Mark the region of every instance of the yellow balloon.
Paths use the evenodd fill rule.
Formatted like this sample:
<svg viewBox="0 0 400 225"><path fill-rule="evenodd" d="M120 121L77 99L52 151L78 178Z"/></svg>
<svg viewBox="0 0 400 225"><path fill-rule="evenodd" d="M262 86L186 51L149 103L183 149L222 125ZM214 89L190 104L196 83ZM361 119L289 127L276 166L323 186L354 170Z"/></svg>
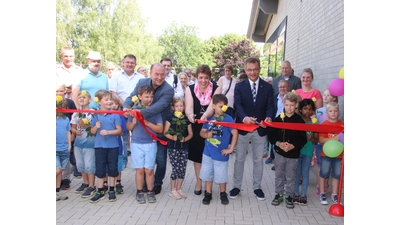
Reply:
<svg viewBox="0 0 400 225"><path fill-rule="evenodd" d="M344 79L344 67L342 67L339 73L339 78Z"/></svg>

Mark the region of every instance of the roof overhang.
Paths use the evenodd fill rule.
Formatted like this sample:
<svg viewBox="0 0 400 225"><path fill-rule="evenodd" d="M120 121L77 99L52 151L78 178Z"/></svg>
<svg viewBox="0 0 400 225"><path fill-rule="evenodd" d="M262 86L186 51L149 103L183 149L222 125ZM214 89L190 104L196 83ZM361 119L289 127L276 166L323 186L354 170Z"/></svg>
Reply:
<svg viewBox="0 0 400 225"><path fill-rule="evenodd" d="M253 0L253 4L252 6L249 24L247 33L247 37L255 42L260 42L265 43L266 39L266 36L273 14L277 14L278 6L278 0Z"/></svg>

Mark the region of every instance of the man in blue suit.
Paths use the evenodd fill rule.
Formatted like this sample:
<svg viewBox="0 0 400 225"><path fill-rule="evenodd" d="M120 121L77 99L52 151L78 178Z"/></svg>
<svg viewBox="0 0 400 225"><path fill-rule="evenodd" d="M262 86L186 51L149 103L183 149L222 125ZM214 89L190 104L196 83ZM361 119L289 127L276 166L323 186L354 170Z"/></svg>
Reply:
<svg viewBox="0 0 400 225"><path fill-rule="evenodd" d="M166 121L167 117L173 113L172 110L171 105L174 95L174 90L165 80L165 70L164 66L160 63L154 63L150 68L150 77L140 79L132 93L126 99L124 103L124 109L128 108L128 107L133 105L132 98L133 96L138 95L138 88L143 85L146 84L151 86L155 89L153 102L149 108L140 109L141 113L145 119L149 117L153 116L157 114L161 114L163 121ZM155 173L154 190L155 194L159 194L162 189L163 180L165 176L166 172L167 156L167 147L157 142L156 167ZM158 139L167 140L163 134L157 134Z"/></svg>
<svg viewBox="0 0 400 225"><path fill-rule="evenodd" d="M259 58L254 57L246 58L245 65L245 71L248 78L236 84L234 92L234 104L237 114L236 123L255 124L263 120L266 122L271 122L271 118L274 118L274 108L273 89L272 85L262 79L258 78L261 70ZM239 136L236 151L236 158L234 164L234 169L233 188L230 192L230 198L236 198L240 192L243 177L244 165L248 151L252 151L253 169L253 190L258 200L265 200L265 195L261 188L262 177L263 173L263 156L264 146L266 141L267 129L261 126L252 132L248 132L239 130ZM248 149L249 145L251 141L251 149Z"/></svg>

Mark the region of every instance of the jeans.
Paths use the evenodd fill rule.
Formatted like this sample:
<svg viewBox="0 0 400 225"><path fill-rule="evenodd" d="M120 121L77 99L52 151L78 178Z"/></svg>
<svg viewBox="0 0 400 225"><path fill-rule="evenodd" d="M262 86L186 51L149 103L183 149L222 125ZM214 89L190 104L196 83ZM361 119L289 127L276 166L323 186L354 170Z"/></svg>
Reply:
<svg viewBox="0 0 400 225"><path fill-rule="evenodd" d="M309 182L309 177L310 165L312 158L312 156L308 156L304 155L301 154L298 161L298 164L296 176L294 191L294 194L297 195L299 194L299 189L300 178L302 175L301 195L302 196L306 196Z"/></svg>
<svg viewBox="0 0 400 225"><path fill-rule="evenodd" d="M164 177L165 177L166 172L167 156L167 146L162 145L160 142L157 142L156 164L156 165L154 186L162 186Z"/></svg>

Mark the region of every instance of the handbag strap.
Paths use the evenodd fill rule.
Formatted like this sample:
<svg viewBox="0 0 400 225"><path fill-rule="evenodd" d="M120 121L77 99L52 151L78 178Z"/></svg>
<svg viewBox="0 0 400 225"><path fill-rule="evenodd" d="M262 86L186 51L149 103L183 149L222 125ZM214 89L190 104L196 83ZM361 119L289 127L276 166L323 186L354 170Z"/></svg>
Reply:
<svg viewBox="0 0 400 225"><path fill-rule="evenodd" d="M229 86L225 93L223 94L226 95L230 89L231 85L233 79L231 77L230 81Z"/></svg>

